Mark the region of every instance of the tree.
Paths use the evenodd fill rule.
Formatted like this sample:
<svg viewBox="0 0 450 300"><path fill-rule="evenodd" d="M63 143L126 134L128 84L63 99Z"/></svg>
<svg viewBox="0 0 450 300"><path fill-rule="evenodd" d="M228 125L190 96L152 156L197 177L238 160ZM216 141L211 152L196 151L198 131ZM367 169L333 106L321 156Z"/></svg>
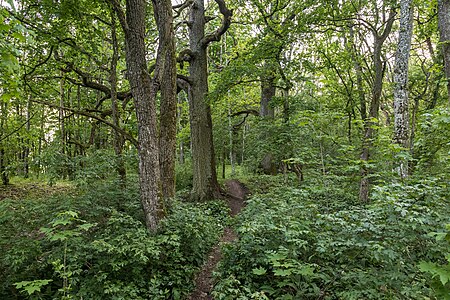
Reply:
<svg viewBox="0 0 450 300"><path fill-rule="evenodd" d="M146 58L145 32L146 0L127 0L125 14L117 1L111 0L125 34L126 48L126 60L128 71L127 77L130 83L135 106L138 125L139 183L141 204L144 211L147 228L154 232L157 228L159 222L165 213L161 186L160 159L156 112L156 97L159 87L163 90L163 95L168 95L176 88L172 65L175 61L173 44L174 40L171 3L167 0L156 0L153 4L159 35L159 45L155 67L152 78L149 73ZM171 75L169 80L163 82L163 75Z"/></svg>
<svg viewBox="0 0 450 300"><path fill-rule="evenodd" d="M223 0L215 0L223 17L222 22L220 27L210 34L205 34L205 28L206 22L204 0L193 0L191 7L189 18L189 49L184 50L182 57L187 56L186 58L189 62L188 95L190 110L191 138L192 148L193 174L193 187L191 196L193 200L203 201L220 197L220 189L217 180L215 165L215 155L214 151L211 112L211 108L207 98L208 92L208 72L207 49L209 44L215 41L219 41L221 37L228 29L231 23L232 11L228 9Z"/></svg>
<svg viewBox="0 0 450 300"><path fill-rule="evenodd" d="M447 88L449 103L450 105L450 0L438 0L438 26L440 38L440 42L442 46L442 52L444 63L444 69L445 75L447 82Z"/></svg>
<svg viewBox="0 0 450 300"><path fill-rule="evenodd" d="M165 199L170 198L175 196L175 164L177 117L177 78L175 44L171 1L161 0L154 0L153 3L155 18L158 28L160 37L160 44L157 56L157 67L161 69L159 81L161 93L160 116L159 153L161 173L162 189L162 194Z"/></svg>
<svg viewBox="0 0 450 300"><path fill-rule="evenodd" d="M113 124L118 127L120 127L120 115L118 110L117 87L117 65L119 57L119 49L116 30L116 18L113 11L111 11L111 39L113 51L110 68L110 73L109 80L111 92L111 111ZM126 183L126 170L123 159L123 149L124 139L122 135L116 130L114 130L114 149L116 156L116 167L120 180L121 185L124 186Z"/></svg>
<svg viewBox="0 0 450 300"><path fill-rule="evenodd" d="M408 93L408 67L413 25L413 11L412 0L402 0L400 4L401 8L400 17L400 24L397 51L396 53L394 73L394 112L395 116L394 133L394 141L401 147L405 149L409 149L409 115L408 110L409 106ZM399 173L402 179L408 175L408 162L402 159L399 164Z"/></svg>
<svg viewBox="0 0 450 300"><path fill-rule="evenodd" d="M395 15L395 10L391 8L384 26L382 32L379 32L379 28L375 26L369 26L373 36L374 41L373 48L373 67L374 77L372 87L371 98L367 118L363 120L364 124L363 141L362 152L360 157L362 162L359 198L362 202L369 202L369 177L370 173L367 164L369 163L370 151L372 147L376 131L376 122L378 122L380 102L382 91L384 73L387 63L382 61L382 49L383 45L391 31Z"/></svg>

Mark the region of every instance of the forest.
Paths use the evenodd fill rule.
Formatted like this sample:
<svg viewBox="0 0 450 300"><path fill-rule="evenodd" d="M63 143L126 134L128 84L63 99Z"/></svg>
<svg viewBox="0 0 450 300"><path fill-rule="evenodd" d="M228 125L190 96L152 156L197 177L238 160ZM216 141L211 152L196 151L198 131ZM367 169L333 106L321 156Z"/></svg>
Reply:
<svg viewBox="0 0 450 300"><path fill-rule="evenodd" d="M344 299L450 299L450 0L58 0L0 0L0 299L104 299L151 300Z"/></svg>

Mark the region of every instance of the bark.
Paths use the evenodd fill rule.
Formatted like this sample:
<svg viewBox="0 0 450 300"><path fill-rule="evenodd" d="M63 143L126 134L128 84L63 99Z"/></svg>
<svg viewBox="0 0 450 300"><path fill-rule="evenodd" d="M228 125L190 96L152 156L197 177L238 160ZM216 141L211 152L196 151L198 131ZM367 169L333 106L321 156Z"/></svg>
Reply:
<svg viewBox="0 0 450 300"><path fill-rule="evenodd" d="M0 172L2 180L3 185L5 185L9 184L9 177L6 168L7 164L6 155L4 147L3 136L7 120L7 110L8 106L7 102L2 102L4 103L0 103L1 112L0 117Z"/></svg>
<svg viewBox="0 0 450 300"><path fill-rule="evenodd" d="M25 143L25 146L23 156L23 172L24 178L28 178L29 176L29 165L30 145L30 140L27 136ZM28 96L27 106L26 117L26 127L27 135L30 136L31 124L30 120L31 118L31 106L32 108L31 101L31 96Z"/></svg>
<svg viewBox="0 0 450 300"><path fill-rule="evenodd" d="M6 169L6 164L5 151L2 145L0 145L0 171L3 185L8 185L9 183L9 178Z"/></svg>
<svg viewBox="0 0 450 300"><path fill-rule="evenodd" d="M117 88L117 74L118 50L118 44L116 30L116 17L112 12L111 19L111 32L113 52L111 63L110 75L109 79L111 91L111 99L112 121L115 126L120 127L120 118L118 109ZM123 157L123 151L124 139L122 135L116 130L114 130L114 149L116 157L116 169L119 176L120 184L123 189L126 185L126 170Z"/></svg>
<svg viewBox="0 0 450 300"><path fill-rule="evenodd" d="M128 72L127 77L130 83L132 95L133 95L138 125L138 137L139 175L140 199L144 214L146 225L150 232L156 232L159 222L165 213L164 207L162 199L160 173L157 123L156 110L156 95L158 84L154 79L157 78L159 70L155 70L155 76L152 80L148 72L146 57L146 47L144 39L145 36L146 0L126 0L126 13L124 14L118 1L111 0L125 34L126 48L126 61Z"/></svg>
<svg viewBox="0 0 450 300"><path fill-rule="evenodd" d="M368 114L368 118L364 119L364 129L361 158L362 166L360 172L361 178L359 196L360 201L366 203L369 201L369 195L370 185L369 178L370 172L367 165L370 157L370 153L373 143L373 139L375 136L375 127L379 114L380 101L381 97L383 80L385 65L383 62L381 57L383 44L391 31L394 20L395 13L392 9L389 16L389 18L381 35L375 29L373 30L374 42L373 59L374 79L371 96L371 100Z"/></svg>
<svg viewBox="0 0 450 300"><path fill-rule="evenodd" d="M260 116L263 117L274 118L274 110L270 105L270 103L272 99L275 95L276 89L274 83L275 78L272 76L268 76L270 77L265 77L261 78L261 90L260 111Z"/></svg>
<svg viewBox="0 0 450 300"><path fill-rule="evenodd" d="M64 73L61 73L62 77L60 81L60 98L59 105L60 109L59 110L59 121L60 137L61 141L62 153L65 154L65 147L66 143L65 136L65 120L64 122L65 117L64 110L62 107L64 107L65 89L65 84Z"/></svg>
<svg viewBox="0 0 450 300"><path fill-rule="evenodd" d="M413 11L412 0L402 0L400 4L401 6L401 10L399 36L394 71L394 112L395 116L394 127L394 141L399 145L405 149L409 149L409 112L408 85L408 67L411 43L413 24ZM408 162L404 160L400 160L398 164L400 178L404 178L408 176Z"/></svg>
<svg viewBox="0 0 450 300"><path fill-rule="evenodd" d="M60 136L61 148L61 152L65 161L66 149L66 131L65 116L64 109L61 107L64 107L65 99L66 96L65 91L65 83L64 72L62 72L60 82L60 87L59 85L60 90L59 109L59 124ZM67 165L64 161L63 165L62 174L61 174L63 179L64 179L68 176L68 172Z"/></svg>
<svg viewBox="0 0 450 300"><path fill-rule="evenodd" d="M260 116L264 118L273 119L274 117L274 109L270 105L272 99L275 95L276 90L274 82L276 77L272 76L263 75L261 79L261 89L260 112ZM274 158L272 153L266 153L262 159L260 165L264 173L268 175L277 175L277 168L275 163ZM261 139L267 139L266 133L264 133Z"/></svg>
<svg viewBox="0 0 450 300"><path fill-rule="evenodd" d="M45 119L46 114L45 110L45 106L42 105L41 109L42 109L41 115L40 118L39 140L38 141L38 150L37 169L37 178L39 178L40 173L44 171L44 167L41 162L42 153L43 147L43 143L45 140L45 133L44 128L46 121L46 117Z"/></svg>
<svg viewBox="0 0 450 300"><path fill-rule="evenodd" d="M283 89L283 115L285 123L288 123L290 118L290 112L289 93L289 87Z"/></svg>
<svg viewBox="0 0 450 300"><path fill-rule="evenodd" d="M181 140L179 142L179 162L180 164L184 164L185 163L184 142L185 141ZM178 127L180 131L183 129L182 118L183 113L183 109L181 105L180 105L178 109ZM181 102L183 101L181 97L180 97L178 101L179 104L183 103Z"/></svg>
<svg viewBox="0 0 450 300"><path fill-rule="evenodd" d="M208 87L207 60L207 46L213 41L218 41L230 26L232 12L228 10L222 0L216 0L223 17L221 26L213 33L205 36L205 23L206 25L204 0L194 0L190 10L189 25L189 39L190 66L189 64L190 84L188 90L188 95L190 110L191 140L192 147L193 173L193 187L191 195L192 199L198 201L203 201L220 197L220 191L217 179L215 164L215 156L213 142L211 111L210 106L207 100Z"/></svg>
<svg viewBox="0 0 450 300"><path fill-rule="evenodd" d="M275 87L275 77L270 75L264 74L266 75L261 76L261 97L259 111L259 115L264 118L271 119L275 117L274 109L271 105L272 98L275 97L276 88ZM266 153L260 162L260 166L264 174L271 175L277 175L277 170L272 153ZM262 139L266 139L266 134L263 134Z"/></svg>
<svg viewBox="0 0 450 300"><path fill-rule="evenodd" d="M234 133L232 121L231 116L231 105L232 104L228 103L228 124L229 144L229 156L231 167L231 177L235 177L235 171L236 157L234 149L234 143L233 141L234 137Z"/></svg>
<svg viewBox="0 0 450 300"><path fill-rule="evenodd" d="M160 117L159 153L161 173L162 189L162 194L164 198L171 198L175 196L175 168L176 146L177 104L177 85L176 62L173 22L172 8L171 1L161 0L153 0L155 18L158 26L160 43L158 51L158 55L161 65L161 77L165 81L160 85L161 94Z"/></svg>
<svg viewBox="0 0 450 300"><path fill-rule="evenodd" d="M361 119L364 120L367 118L367 114L366 101L364 91L363 81L362 74L362 69L359 59L358 61L358 56L356 46L354 34L353 26L354 25L350 24L349 29L350 42L352 47L350 50L352 60L356 75L356 84L360 106L360 111Z"/></svg>
<svg viewBox="0 0 450 300"><path fill-rule="evenodd" d="M223 142L222 147L222 162L221 160L222 164L222 179L225 179L226 177L226 155L225 142Z"/></svg>
<svg viewBox="0 0 450 300"><path fill-rule="evenodd" d="M438 0L438 26L440 37L440 42L442 46L442 52L444 63L444 72L447 80L447 84L448 100L450 105L450 0Z"/></svg>

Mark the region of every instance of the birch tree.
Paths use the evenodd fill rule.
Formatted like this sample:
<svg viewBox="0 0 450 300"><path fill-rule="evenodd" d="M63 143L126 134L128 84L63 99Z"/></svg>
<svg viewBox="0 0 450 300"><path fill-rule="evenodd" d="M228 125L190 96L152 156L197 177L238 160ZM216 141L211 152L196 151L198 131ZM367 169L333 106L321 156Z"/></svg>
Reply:
<svg viewBox="0 0 450 300"><path fill-rule="evenodd" d="M400 4L400 24L398 42L395 61L394 76L394 112L395 116L394 125L394 140L397 144L406 149L409 147L409 115L408 111L409 103L407 82L408 84L408 66L410 53L413 23L413 9L412 0L402 0ZM399 163L399 174L402 179L408 176L408 163L403 158Z"/></svg>

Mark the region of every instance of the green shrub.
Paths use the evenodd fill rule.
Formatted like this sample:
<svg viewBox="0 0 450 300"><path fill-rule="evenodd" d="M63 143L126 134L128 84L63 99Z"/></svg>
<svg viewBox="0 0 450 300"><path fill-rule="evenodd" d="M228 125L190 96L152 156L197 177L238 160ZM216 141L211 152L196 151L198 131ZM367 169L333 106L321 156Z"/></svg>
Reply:
<svg viewBox="0 0 450 300"><path fill-rule="evenodd" d="M176 189L177 191L184 190L188 189L189 191L192 187L193 174L192 171L192 161L190 160L186 160L184 164L176 164L176 169L175 167L176 175Z"/></svg>
<svg viewBox="0 0 450 300"><path fill-rule="evenodd" d="M441 257L442 248L436 246L433 240L426 233L436 228L448 218L449 208L444 189L431 183L427 184L413 184L404 188L399 185L392 185L376 189L373 204L362 206L346 192L333 187L303 190L288 188L278 188L267 194L253 196L236 224L239 241L225 247L215 290L216 299L286 299L425 299L432 294L423 275L416 266L419 261L431 257Z"/></svg>
<svg viewBox="0 0 450 300"><path fill-rule="evenodd" d="M450 299L450 234L450 224L446 224L446 232L441 232L431 233L430 235L435 237L437 241L445 241L447 248L445 255L445 261L443 264L431 262L426 262L424 261L420 262L419 267L421 271L428 273L431 277L429 280L434 291L436 295L439 299Z"/></svg>
<svg viewBox="0 0 450 300"><path fill-rule="evenodd" d="M5 200L0 203L0 225L2 229L0 244L0 299L15 299L22 291L25 298L40 297L46 299L58 298L67 299L181 299L192 288L193 276L202 264L205 256L220 235L224 224L228 222L227 209L223 202L213 202L201 204L183 203L175 200L169 204L169 213L166 219L162 221L159 232L154 235L149 235L144 224L138 198L137 187L130 185L127 190L122 190L113 182L100 182L95 189L91 186L77 195L62 195L45 199L24 199L19 201ZM26 295L30 291L34 291L30 296Z"/></svg>

